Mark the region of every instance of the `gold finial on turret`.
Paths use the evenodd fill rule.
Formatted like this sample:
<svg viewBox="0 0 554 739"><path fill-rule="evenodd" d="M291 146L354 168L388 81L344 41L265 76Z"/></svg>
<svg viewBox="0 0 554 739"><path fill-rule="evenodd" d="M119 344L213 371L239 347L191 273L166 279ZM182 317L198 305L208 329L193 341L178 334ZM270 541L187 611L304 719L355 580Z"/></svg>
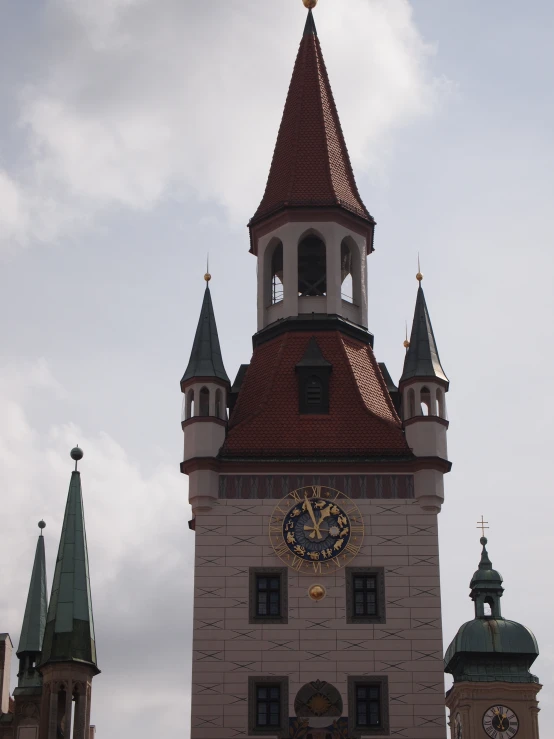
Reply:
<svg viewBox="0 0 554 739"><path fill-rule="evenodd" d="M423 279L423 274L421 273L420 262L420 257L418 252L418 274L417 272L416 278L420 284L422 284L421 283Z"/></svg>
<svg viewBox="0 0 554 739"><path fill-rule="evenodd" d="M208 252L207 259L207 263L206 272L204 276L205 281L206 281L208 284L212 277L209 271L209 254Z"/></svg>
<svg viewBox="0 0 554 739"><path fill-rule="evenodd" d="M318 0L303 0L303 3L305 7L311 10L312 9L316 7Z"/></svg>
<svg viewBox="0 0 554 739"><path fill-rule="evenodd" d="M208 282L210 281L212 277L210 273L206 273L204 276L205 281Z"/></svg>
<svg viewBox="0 0 554 739"><path fill-rule="evenodd" d="M405 341L404 339L403 345L406 350L410 347L410 341L408 340L407 329L407 322L406 320L405 337Z"/></svg>

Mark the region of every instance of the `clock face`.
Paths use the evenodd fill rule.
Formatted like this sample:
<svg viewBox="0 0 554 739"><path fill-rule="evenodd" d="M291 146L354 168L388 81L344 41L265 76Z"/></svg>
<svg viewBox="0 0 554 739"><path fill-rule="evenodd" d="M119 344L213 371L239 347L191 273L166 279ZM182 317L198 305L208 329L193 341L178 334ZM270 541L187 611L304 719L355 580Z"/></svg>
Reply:
<svg viewBox="0 0 554 739"><path fill-rule="evenodd" d="M512 739L518 733L519 727L519 721L515 713L508 707L501 705L495 705L488 709L483 716L483 727L488 736L494 739Z"/></svg>
<svg viewBox="0 0 554 739"><path fill-rule="evenodd" d="M458 713L455 718L454 729L454 739L463 739L463 731L462 726L461 715Z"/></svg>
<svg viewBox="0 0 554 739"><path fill-rule="evenodd" d="M276 553L285 564L300 572L322 574L333 571L349 563L358 553L361 547L364 533L363 520L358 508L346 495L337 490L323 486L317 485L297 489L288 494L275 508L270 519L269 531L271 543Z"/></svg>

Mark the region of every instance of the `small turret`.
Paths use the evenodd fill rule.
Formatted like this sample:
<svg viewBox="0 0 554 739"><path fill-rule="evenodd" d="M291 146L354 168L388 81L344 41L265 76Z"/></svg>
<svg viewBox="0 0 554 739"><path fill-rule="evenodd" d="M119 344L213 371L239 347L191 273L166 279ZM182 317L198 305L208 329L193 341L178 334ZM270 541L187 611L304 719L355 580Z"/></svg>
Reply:
<svg viewBox="0 0 554 739"><path fill-rule="evenodd" d="M17 654L19 660L18 687L15 692L16 697L18 689L37 688L42 687L42 677L37 668L40 661L48 607L44 538L42 532L46 525L43 520L38 523L41 532L37 542L34 562L22 627Z"/></svg>
<svg viewBox="0 0 554 739"><path fill-rule="evenodd" d="M449 424L447 418L445 395L449 388L449 381L442 367L432 326L421 283L423 276L419 271L417 277L419 285L410 340L404 342L406 352L403 371L399 384L399 390L401 398L401 415L408 444L416 456L444 461L448 461L447 446L447 430ZM439 511L444 498L443 474L439 470L427 469L416 474L416 495L425 509Z"/></svg>
<svg viewBox="0 0 554 739"><path fill-rule="evenodd" d="M453 675L454 685L447 695L446 703L451 712L452 737L457 737L458 726L465 736L481 736L484 729L489 736L514 736L519 731L524 739L538 739L538 705L536 697L541 687L538 678L529 671L539 653L537 642L532 632L523 625L502 617L500 602L503 593L502 576L492 566L486 547L487 538L481 537L482 551L479 565L470 582L470 596L474 603L475 618L461 626L446 652L444 671Z"/></svg>
<svg viewBox="0 0 554 739"><path fill-rule="evenodd" d="M189 362L181 383L181 390L184 396L182 422L184 434L184 463L197 459L201 469L196 464L194 471L189 471L189 500L194 512L210 508L214 497L217 498L218 473L205 467L203 461L216 458L225 440L230 382L224 366L209 286L210 276L208 272L205 276L206 286L202 307Z"/></svg>

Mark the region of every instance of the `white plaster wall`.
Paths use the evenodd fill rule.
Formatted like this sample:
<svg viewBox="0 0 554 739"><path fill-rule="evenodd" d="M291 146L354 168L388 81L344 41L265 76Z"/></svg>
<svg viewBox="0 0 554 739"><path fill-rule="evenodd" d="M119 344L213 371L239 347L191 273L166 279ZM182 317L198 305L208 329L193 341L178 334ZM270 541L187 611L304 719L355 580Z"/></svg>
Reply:
<svg viewBox="0 0 554 739"><path fill-rule="evenodd" d="M196 538L192 730L191 739L229 739L233 736L248 736L248 676L289 675L289 715L293 717L296 692L307 682L318 679L331 682L341 692L347 716L347 675L389 675L391 733L410 739L444 739L446 735L437 522L436 514L427 512L415 500L355 499L366 523L363 547L351 566L381 566L385 568L387 623L372 625L347 625L345 615L345 574L305 575L289 570L289 622L285 625L248 624L249 568L259 566L283 566L269 543L268 521L277 500L219 500L212 510L196 515ZM327 588L327 597L317 604L308 598L306 590L317 581Z"/></svg>
<svg viewBox="0 0 554 739"><path fill-rule="evenodd" d="M425 420L417 421L406 425L405 431L407 443L416 456L437 456L443 459L448 459L447 444L447 428L442 423Z"/></svg>
<svg viewBox="0 0 554 739"><path fill-rule="evenodd" d="M199 513L209 511L217 502L219 478L218 473L211 470L197 470L189 473L189 502L192 508L193 515L198 515Z"/></svg>
<svg viewBox="0 0 554 739"><path fill-rule="evenodd" d="M184 461L198 457L216 457L224 442L225 438L225 428L222 424L210 422L209 420L199 420L186 425L184 432Z"/></svg>
<svg viewBox="0 0 554 739"><path fill-rule="evenodd" d="M258 246L258 331L276 320L277 311L273 310L268 285L269 264L275 239L279 239L283 244L283 262L284 296L278 318L297 316L301 313L321 312L342 315L355 323L367 327L367 246L366 239L360 235L335 222L292 222L283 225L259 239ZM312 307L306 301L313 301L313 306L322 299L318 297L301 299L303 307L299 308L298 287L298 242L308 231L316 233L325 241L327 252L327 295L324 299L324 304ZM360 284L354 290L355 295L359 295L359 300L356 306L348 304L347 315L341 297L341 278L340 265L341 243L345 237L350 237L359 251Z"/></svg>

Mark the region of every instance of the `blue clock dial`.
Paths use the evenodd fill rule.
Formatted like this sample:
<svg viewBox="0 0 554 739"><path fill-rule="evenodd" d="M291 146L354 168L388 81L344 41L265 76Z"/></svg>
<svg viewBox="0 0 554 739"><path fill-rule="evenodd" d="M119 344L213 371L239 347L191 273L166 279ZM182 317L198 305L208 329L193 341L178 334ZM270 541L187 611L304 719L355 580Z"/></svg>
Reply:
<svg viewBox="0 0 554 739"><path fill-rule="evenodd" d="M270 519L269 531L271 543L277 555L288 565L299 572L309 572L323 574L331 569L342 567L354 558L360 550L364 533L363 519L355 503L340 491L320 485L315 485L297 489L288 494L276 507Z"/></svg>

